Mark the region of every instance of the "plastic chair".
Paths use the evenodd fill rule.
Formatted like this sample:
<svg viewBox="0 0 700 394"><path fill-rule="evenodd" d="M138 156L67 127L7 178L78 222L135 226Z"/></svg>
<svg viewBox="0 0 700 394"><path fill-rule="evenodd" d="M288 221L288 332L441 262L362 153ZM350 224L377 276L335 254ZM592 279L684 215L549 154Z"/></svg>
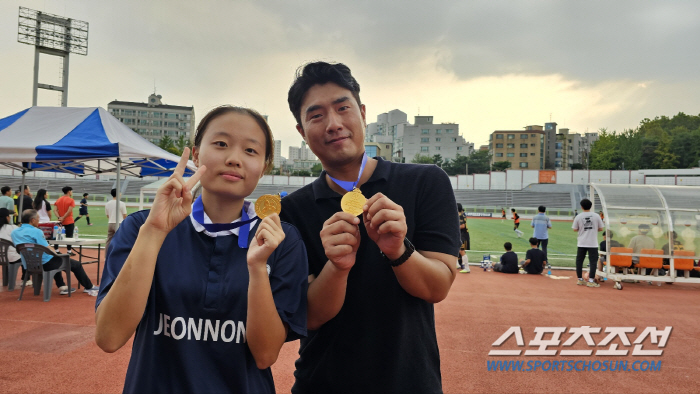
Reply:
<svg viewBox="0 0 700 394"><path fill-rule="evenodd" d="M13 291L15 287L16 281L17 273L21 264L21 262L16 263L12 261L9 261L8 254L8 250L10 247L14 248L14 244L9 241L4 239L0 239L0 265L2 266L3 280L3 285L8 285L8 291Z"/></svg>
<svg viewBox="0 0 700 394"><path fill-rule="evenodd" d="M685 271L685 277L689 277L689 273L694 269L694 260L692 257L694 257L695 253L694 251L686 250L676 250L678 251L673 251L673 255L676 256L690 257L692 258L682 258L674 257L674 265L676 270ZM663 265L663 269L670 270L670 264L668 265Z"/></svg>
<svg viewBox="0 0 700 394"><path fill-rule="evenodd" d="M632 267L632 256L626 256L616 255L613 253L633 253L633 249L624 247L611 247L609 256L610 266L622 267L624 269L624 273L627 274L627 268Z"/></svg>
<svg viewBox="0 0 700 394"><path fill-rule="evenodd" d="M26 243L16 245L16 250L20 253L27 265L27 271L23 279L19 300L21 301L28 276L32 274L34 283L34 295L38 295L41 287L42 280L43 280L44 296L44 301L47 302L51 299L51 291L52 279L56 273L62 271L66 272L67 279L68 295L71 296L71 270L70 259L68 254L56 254L53 250L41 245ZM60 268L49 271L43 271L43 254L47 254L56 257L62 258L62 264Z"/></svg>
<svg viewBox="0 0 700 394"><path fill-rule="evenodd" d="M660 257L650 257L640 256L639 261L637 265L638 268L651 269L654 276L658 276L658 269L661 269L663 265L663 259ZM640 254L664 255L663 250L659 249L641 249Z"/></svg>

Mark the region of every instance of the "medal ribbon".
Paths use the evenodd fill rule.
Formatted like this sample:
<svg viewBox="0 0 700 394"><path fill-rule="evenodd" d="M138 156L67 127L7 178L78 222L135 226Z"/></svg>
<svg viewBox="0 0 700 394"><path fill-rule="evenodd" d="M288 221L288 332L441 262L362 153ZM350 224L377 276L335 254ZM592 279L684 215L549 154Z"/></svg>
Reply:
<svg viewBox="0 0 700 394"><path fill-rule="evenodd" d="M333 177L328 174L328 175L337 185L341 187L345 190L349 192L355 189L355 188L359 182L366 164L368 157L365 152L363 154L363 158L361 166L359 172L357 181L354 182L350 181L345 181L339 180Z"/></svg>
<svg viewBox="0 0 700 394"><path fill-rule="evenodd" d="M246 203L243 203L241 220L233 223L204 223L204 211L201 194L193 203L192 214L193 218L209 232L212 233L240 228L239 231L238 246L244 249L248 247L247 242L249 234L249 226L245 226L258 219L257 215L250 220L246 211Z"/></svg>

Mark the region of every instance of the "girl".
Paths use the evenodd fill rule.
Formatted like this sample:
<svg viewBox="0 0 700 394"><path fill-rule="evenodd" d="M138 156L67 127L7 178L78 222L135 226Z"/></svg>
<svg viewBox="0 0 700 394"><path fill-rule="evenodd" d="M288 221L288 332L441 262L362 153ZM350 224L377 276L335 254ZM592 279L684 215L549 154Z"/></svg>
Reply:
<svg viewBox="0 0 700 394"><path fill-rule="evenodd" d="M104 280L96 305L96 343L106 352L115 352L136 332L123 392L204 392L275 393L270 366L275 362L283 343L306 335L307 253L296 228L281 221L276 213L258 220L252 205L243 199L253 191L273 160L273 138L269 127L261 115L251 109L223 106L210 111L201 121L197 129L193 149L193 161L199 170L187 181L183 176L190 150L186 148L174 173L158 190L151 210L134 213L121 224L108 249ZM191 191L199 179L203 193L193 202Z"/></svg>
<svg viewBox="0 0 700 394"><path fill-rule="evenodd" d="M39 189L35 198L33 202L33 207L39 214L39 223L45 223L51 221L52 216L51 211L51 206L47 199L47 193L45 189Z"/></svg>

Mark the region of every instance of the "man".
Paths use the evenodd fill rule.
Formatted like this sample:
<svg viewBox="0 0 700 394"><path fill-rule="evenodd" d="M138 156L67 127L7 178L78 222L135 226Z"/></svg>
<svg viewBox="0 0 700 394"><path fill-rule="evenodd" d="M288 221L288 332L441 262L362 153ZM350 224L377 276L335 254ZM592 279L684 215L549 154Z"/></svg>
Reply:
<svg viewBox="0 0 700 394"><path fill-rule="evenodd" d="M548 261L547 256L548 236L548 229L552 229L551 221L545 213L546 211L546 207L542 205L538 207L538 214L533 217L531 221L531 227L534 228L534 232L533 237L538 240L537 246L542 248L541 249L544 254L544 260ZM548 262L548 268L552 265Z"/></svg>
<svg viewBox="0 0 700 394"><path fill-rule="evenodd" d="M612 231L608 230L603 232L603 240L599 246L599 250L604 252L608 252L611 248L615 247L619 247L623 246L620 243L613 239L614 235ZM598 265L598 270L605 270L607 258L607 254L600 254Z"/></svg>
<svg viewBox="0 0 700 394"><path fill-rule="evenodd" d="M631 239L628 247L633 249L633 253L637 254L641 253L642 249L655 249L655 243L653 239L647 235L650 230L650 226L647 224L640 224L638 227L638 234ZM632 259L633 266L639 263L639 256L633 256Z"/></svg>
<svg viewBox="0 0 700 394"><path fill-rule="evenodd" d="M520 230L519 229L520 221L520 217L519 215L513 207L511 210L513 216L512 218L514 221L514 230L517 235L518 238L521 238L524 233Z"/></svg>
<svg viewBox="0 0 700 394"><path fill-rule="evenodd" d="M108 234L105 251L109 249L109 245L118 227L118 223L121 223L127 216L127 212L126 207L124 203L120 201L119 206L120 215L117 215L116 209L117 197L116 189L112 188L110 192L113 198L105 206L105 213L108 219Z"/></svg>
<svg viewBox="0 0 700 394"><path fill-rule="evenodd" d="M14 200L12 196L12 191L11 187L7 186L3 186L0 190L1 195L0 196L0 208L6 208L10 212L10 216L14 216Z"/></svg>
<svg viewBox="0 0 700 394"><path fill-rule="evenodd" d="M29 186L25 185L24 188L24 192L20 195L14 200L15 208L15 212L22 212L27 209L33 209L33 201L30 190ZM18 219L19 222L19 215L17 215ZM22 204L20 207L20 203Z"/></svg>
<svg viewBox="0 0 700 394"><path fill-rule="evenodd" d="M468 230L467 220L467 216L463 209L462 203L457 203L458 211L460 233L461 243L458 261L460 273L470 273L470 269L468 261L468 255L466 254L466 250L470 250L470 236ZM466 259L466 262L462 261Z"/></svg>
<svg viewBox="0 0 700 394"><path fill-rule="evenodd" d="M583 199L580 203L583 212L577 215L572 224L572 230L578 232L577 243L576 270L578 277L577 285L585 285L589 287L601 287L595 280L595 274L598 258L598 251L597 232L603 231L604 225L598 214L591 212L592 202L588 199ZM588 283L583 280L583 263L587 253L590 265L590 271Z"/></svg>
<svg viewBox="0 0 700 394"><path fill-rule="evenodd" d="M504 273L517 274L519 270L518 267L518 258L516 253L512 251L512 244L509 242L505 242L503 246L506 251L500 258L500 262L495 264L493 270L495 272L500 272Z"/></svg>
<svg viewBox="0 0 700 394"><path fill-rule="evenodd" d="M39 221L39 216L37 211L32 209L28 209L23 211L21 218L22 225L11 233L12 240L15 246L25 243L29 243L38 244L47 247L49 247L42 231L38 229ZM84 287L83 291L93 297L97 296L99 289L93 285L84 270L81 263L75 260L70 259L71 270L75 275L80 284ZM42 261L44 271L50 271L59 268L62 264L62 259L48 254L43 254ZM65 284L62 274L59 272L54 277L55 282L60 291L60 295L67 295L69 290ZM22 255L22 264L26 269L26 262ZM75 292L74 287L69 292Z"/></svg>
<svg viewBox="0 0 700 394"><path fill-rule="evenodd" d="M79 211L79 215L75 220L76 222L82 218L84 215L86 218L88 227L93 225L90 223L90 219L88 211L88 205L87 196L89 196L89 193L84 193L83 195L83 199L81 199L80 204Z"/></svg>
<svg viewBox="0 0 700 394"><path fill-rule="evenodd" d="M294 393L441 393L440 360L435 330L433 305L446 297L455 277L460 238L454 194L448 176L437 166L394 163L364 156L365 107L359 97L360 87L346 65L318 62L305 65L298 73L288 95L290 109L297 121L297 129L325 169L317 180L282 199L282 219L297 226L307 247L309 263L308 316L309 337L301 341L300 357L296 364ZM341 197L355 190L349 198L357 199L358 190L368 198L357 213L341 212Z"/></svg>
<svg viewBox="0 0 700 394"><path fill-rule="evenodd" d="M12 197L14 202L14 221L16 225L19 225L20 219L19 220L18 207L18 202L17 204L18 199L21 194L21 189L17 189Z"/></svg>
<svg viewBox="0 0 700 394"><path fill-rule="evenodd" d="M62 188L64 195L57 200L54 205L54 212L58 220L63 226L67 238L73 238L74 228L73 209L75 206L75 202L72 196L72 187L67 186ZM67 250L69 255L76 255L72 250L72 246L67 244ZM59 247L57 244L54 246L56 251L58 251Z"/></svg>
<svg viewBox="0 0 700 394"><path fill-rule="evenodd" d="M544 267L547 263L544 252L537 248L538 239L532 236L529 240L531 247L526 253L526 259L522 263L523 268L527 274L542 274Z"/></svg>

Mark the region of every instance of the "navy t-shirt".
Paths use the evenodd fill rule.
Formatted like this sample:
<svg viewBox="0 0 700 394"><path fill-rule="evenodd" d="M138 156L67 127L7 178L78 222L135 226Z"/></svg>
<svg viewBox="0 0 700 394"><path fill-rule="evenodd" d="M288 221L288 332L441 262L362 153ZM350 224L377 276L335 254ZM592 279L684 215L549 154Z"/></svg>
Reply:
<svg viewBox="0 0 700 394"><path fill-rule="evenodd" d="M500 261L502 265L501 273L518 273L519 269L518 262L518 258L516 253L512 251L508 251L501 256Z"/></svg>
<svg viewBox="0 0 700 394"><path fill-rule="evenodd" d="M539 274L543 272L543 264L545 257L544 253L541 249L531 248L526 252L526 259L531 261L524 267L525 271L529 274Z"/></svg>
<svg viewBox="0 0 700 394"><path fill-rule="evenodd" d="M300 358L296 363L295 384L291 393L412 393L429 394L442 392L439 351L436 336L433 304L409 294L401 287L392 268L381 254L379 248L367 235L364 224L360 222L361 239L354 265L349 273L344 304L337 315L301 341ZM407 237L418 251L434 251L454 256L453 267L459 254L460 236L455 197L449 178L443 170L433 165L399 164L378 159L377 166L369 180L359 188L368 199L379 191L403 208L407 226ZM309 273L318 276L328 260L319 235L325 221L340 210L341 195L331 189L326 182L324 171L316 181L282 198L282 218L298 227L303 237L309 254Z"/></svg>
<svg viewBox="0 0 700 394"><path fill-rule="evenodd" d="M238 248L238 236L234 235L212 237L196 230L188 217L169 233L159 251L152 284L143 318L137 327L123 392L202 393L275 393L271 369L259 370L246 343L247 299L249 278L246 259L247 249ZM289 325L287 341L306 336L306 296L308 279L306 250L297 229L290 224L282 223L286 237L268 259L268 270L273 297L281 320ZM126 218L111 241L99 294L96 303L96 308L108 293L135 242L139 229L148 216L148 211L140 211ZM254 236L257 226L250 230L248 244Z"/></svg>

